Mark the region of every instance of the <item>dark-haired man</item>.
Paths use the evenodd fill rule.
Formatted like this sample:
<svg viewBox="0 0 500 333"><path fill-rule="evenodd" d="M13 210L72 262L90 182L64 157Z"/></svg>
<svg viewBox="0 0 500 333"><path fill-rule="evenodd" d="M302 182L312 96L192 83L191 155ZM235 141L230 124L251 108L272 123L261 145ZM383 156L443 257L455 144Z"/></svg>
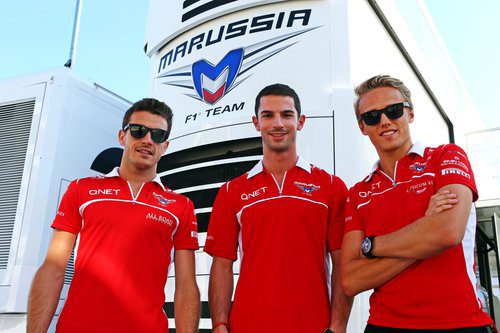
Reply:
<svg viewBox="0 0 500 333"><path fill-rule="evenodd" d="M310 164L297 154L296 135L305 125L305 117L301 112L300 100L295 91L286 85L274 84L263 89L256 97L253 121L256 130L260 132L263 144L263 159L249 172L223 185L218 193L211 216L204 250L213 257L209 286L209 300L214 333L286 332L297 333L345 332L352 301L344 295L339 283L339 251L343 230L344 206L347 190L342 180ZM240 251L241 267L233 303L231 308L231 298L233 291L233 263L237 258L237 247ZM333 260L333 275L330 274L330 255ZM329 290L330 282L332 286L331 295Z"/></svg>
<svg viewBox="0 0 500 333"><path fill-rule="evenodd" d="M46 259L35 276L29 297L28 316L28 333L46 332L54 315L63 283L66 266L76 240L74 277L56 328L59 333L92 332L144 332L156 333L168 331L168 322L162 307L165 300L164 289L170 265L174 260L176 271L176 285L174 305L176 312L175 321L178 332L197 332L199 313L199 293L195 279L194 250L198 249L197 224L192 202L184 196L174 193L163 186L156 172L157 163L169 145L167 140L172 124L172 111L167 105L150 97L136 103L125 113L118 139L124 150L120 166L105 176L78 179L70 184L63 198L53 224L54 232Z"/></svg>
<svg viewBox="0 0 500 333"><path fill-rule="evenodd" d="M355 111L361 133L369 137L379 156L379 160L370 175L350 189L346 213L345 234L342 247L342 284L347 294L354 295L365 290L375 289L370 299L370 317L364 333L404 333L428 332L487 333L492 320L482 310L476 289L477 285L474 270L474 239L476 222L473 201L477 200L478 196L470 163L464 151L455 144L446 144L433 149L412 142L409 127L414 118L414 113L410 90L399 80L383 74L369 79L356 88Z"/></svg>

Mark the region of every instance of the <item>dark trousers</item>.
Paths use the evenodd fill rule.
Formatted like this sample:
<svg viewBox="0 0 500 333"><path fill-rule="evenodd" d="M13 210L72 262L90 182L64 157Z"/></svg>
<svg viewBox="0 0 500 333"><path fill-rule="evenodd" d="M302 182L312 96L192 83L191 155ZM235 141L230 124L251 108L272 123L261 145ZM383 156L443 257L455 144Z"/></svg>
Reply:
<svg viewBox="0 0 500 333"><path fill-rule="evenodd" d="M364 333L425 333L484 333L490 333L494 331L488 326L478 327L463 328L453 329L437 330L429 329L425 330L415 329L405 329L391 328L378 326L367 324L366 329L365 327Z"/></svg>

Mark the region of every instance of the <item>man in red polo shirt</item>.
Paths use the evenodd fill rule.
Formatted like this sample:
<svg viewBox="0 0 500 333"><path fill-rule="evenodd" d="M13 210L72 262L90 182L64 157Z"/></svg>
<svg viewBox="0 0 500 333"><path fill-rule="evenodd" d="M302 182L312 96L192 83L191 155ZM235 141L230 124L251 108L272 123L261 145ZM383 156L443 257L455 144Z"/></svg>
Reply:
<svg viewBox="0 0 500 333"><path fill-rule="evenodd" d="M301 114L300 101L295 91L286 85L276 84L264 88L256 98L254 126L261 133L263 145L263 158L251 171L223 185L215 201L210 221L204 250L213 257L209 287L209 300L214 333L279 332L303 333L324 332L345 332L352 301L346 297L339 283L339 252L343 231L344 209L347 189L340 179L310 164L297 155L296 135L304 126L305 116ZM239 277L232 306L231 301L233 290L233 263L237 258L238 247L241 263ZM330 273L330 255L333 259L333 274Z"/></svg>
<svg viewBox="0 0 500 333"><path fill-rule="evenodd" d="M370 299L370 316L365 332L464 332L473 333L488 332L492 319L481 310L474 269L474 246L476 221L473 203L478 197L472 170L465 152L453 143L434 148L424 147L417 143L413 145L408 126L415 119L410 91L400 80L386 76L376 76L364 82L356 88L355 110L361 132L369 137L380 158L370 175L350 189L346 213L345 232L342 248L342 284L347 294L354 295L365 290L374 289Z"/></svg>
<svg viewBox="0 0 500 333"><path fill-rule="evenodd" d="M195 279L194 250L198 249L197 224L192 201L164 187L156 173L157 163L169 145L167 139L172 125L172 111L167 105L154 99L144 99L131 106L124 116L122 127L118 135L120 143L124 148L120 166L107 175L80 179L72 182L65 193L52 226L55 230L45 261L35 276L29 298L27 331L31 333L46 332L50 324L58 303L67 263L76 240L74 277L65 304L58 321L56 331L62 333L116 332L145 333L168 332L168 321L162 307L165 301L164 289L170 265L174 261L176 285L174 304L177 332L197 332L199 316L199 293Z"/></svg>

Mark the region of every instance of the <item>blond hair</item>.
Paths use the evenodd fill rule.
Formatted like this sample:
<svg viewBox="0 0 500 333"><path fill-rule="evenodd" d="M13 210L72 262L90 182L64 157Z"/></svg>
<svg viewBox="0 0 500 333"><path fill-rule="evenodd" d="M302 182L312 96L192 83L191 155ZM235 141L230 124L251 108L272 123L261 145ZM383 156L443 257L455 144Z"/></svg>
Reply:
<svg viewBox="0 0 500 333"><path fill-rule="evenodd" d="M411 100L411 92L404 84L401 80L391 77L388 75L377 75L367 80L355 87L354 91L357 97L354 102L354 107L357 120L360 120L359 111L359 103L364 94L374 89L384 87L391 87L396 89L400 92L403 97L410 105L410 109L413 109L413 104Z"/></svg>

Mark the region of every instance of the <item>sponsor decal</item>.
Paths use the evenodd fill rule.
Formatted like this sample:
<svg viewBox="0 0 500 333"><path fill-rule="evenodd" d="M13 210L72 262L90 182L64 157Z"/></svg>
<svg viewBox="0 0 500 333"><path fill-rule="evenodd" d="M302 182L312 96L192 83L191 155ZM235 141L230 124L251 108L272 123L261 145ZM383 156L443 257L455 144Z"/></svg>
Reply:
<svg viewBox="0 0 500 333"><path fill-rule="evenodd" d="M304 9L302 10L294 10L287 12L273 13L261 15L246 19L236 21L221 25L219 27L205 31L195 36L176 45L162 56L159 63L157 73L161 72L174 63L195 51L200 51L204 48L217 44L223 41L240 37L266 31L290 28L296 26L308 26L312 10L310 9Z"/></svg>
<svg viewBox="0 0 500 333"><path fill-rule="evenodd" d="M460 155L461 156L467 159L467 156L465 154L458 150L446 150L447 153Z"/></svg>
<svg viewBox="0 0 500 333"><path fill-rule="evenodd" d="M186 123L189 121L195 121L203 117L209 118L210 117L222 115L227 112L242 111L244 108L245 102L240 102L242 103L235 103L232 105L227 105L223 107L221 106L213 108L207 109L207 110L192 114L188 114L185 118L184 123Z"/></svg>
<svg viewBox="0 0 500 333"><path fill-rule="evenodd" d="M228 52L224 58L219 63L215 65L203 59L193 63L191 72L194 86L197 93L197 97L209 104L215 104L225 93L230 91L239 73L239 70L243 61L244 49L240 48Z"/></svg>
<svg viewBox="0 0 500 333"><path fill-rule="evenodd" d="M458 166L462 168L467 172L469 172L469 169L467 165L461 161L460 160L459 158L455 156L454 159L444 160L442 161L441 166L445 167L446 166Z"/></svg>
<svg viewBox="0 0 500 333"><path fill-rule="evenodd" d="M151 220L165 224L169 226L172 226L174 222L174 221L166 217L152 213L148 213L146 217L147 220Z"/></svg>
<svg viewBox="0 0 500 333"><path fill-rule="evenodd" d="M421 194L425 192L428 188L428 187L433 185L434 183L431 179L430 181L426 181L416 184L409 185L406 191L406 193L414 192L416 194Z"/></svg>
<svg viewBox="0 0 500 333"><path fill-rule="evenodd" d="M61 211L57 211L56 215L59 216L64 217L65 215L65 213Z"/></svg>
<svg viewBox="0 0 500 333"><path fill-rule="evenodd" d="M198 234L197 231L191 231L191 237L194 238L198 238Z"/></svg>
<svg viewBox="0 0 500 333"><path fill-rule="evenodd" d="M120 190L118 189L90 189L88 193L93 196L96 195L118 195L118 194Z"/></svg>
<svg viewBox="0 0 500 333"><path fill-rule="evenodd" d="M166 206L170 203L175 202L175 200L173 199L170 200L165 198L159 194L153 192L153 197L155 197L162 206Z"/></svg>
<svg viewBox="0 0 500 333"><path fill-rule="evenodd" d="M348 216L345 218L345 222L348 222L352 220L352 216Z"/></svg>
<svg viewBox="0 0 500 333"><path fill-rule="evenodd" d="M301 189L305 194L311 195L311 193L315 191L320 189L320 186L318 186L314 184L308 184L296 181L295 183L294 181L294 185Z"/></svg>
<svg viewBox="0 0 500 333"><path fill-rule="evenodd" d="M204 44L211 45L207 42L211 37L213 30L208 31L206 39L204 34L193 37L190 41L186 41L170 51L160 59L157 78L163 80L163 84L174 86L190 90L191 92L184 94L213 106L216 103L232 90L251 76L251 70L263 62L297 43L290 39L320 27L313 27L282 35L244 47L231 50L217 63L213 63L205 59L201 59L189 65L165 71L168 66L193 51L202 49ZM290 11L287 27L292 27L296 21L308 26L311 9L305 10ZM233 34L234 26L230 29L230 23L227 30L222 25L219 35L226 31L225 40L247 34L247 28L239 27L240 34ZM268 14L267 18L272 20L260 29L250 29L249 33L257 32L274 29L272 19ZM196 120L200 115L196 113L185 119L186 123L189 119ZM234 110L234 106L227 105L222 111ZM251 27L259 25L252 20ZM247 20L235 22L241 25ZM206 111L207 117L211 114ZM215 113L216 109L210 109Z"/></svg>
<svg viewBox="0 0 500 333"><path fill-rule="evenodd" d="M466 172L463 171L463 170L455 168L447 168L441 170L442 175L449 175L454 174L462 176L468 179L471 179L470 175Z"/></svg>
<svg viewBox="0 0 500 333"><path fill-rule="evenodd" d="M428 162L415 162L415 163L410 165L409 168L417 172L423 172L425 170L427 163Z"/></svg>
<svg viewBox="0 0 500 333"><path fill-rule="evenodd" d="M358 192L358 194L361 198L365 198L372 195L374 193L371 191L362 191Z"/></svg>
<svg viewBox="0 0 500 333"><path fill-rule="evenodd" d="M255 197L259 196L261 194L266 192L267 186L260 188L252 192L247 194L243 193L241 196L241 199L244 200L248 200Z"/></svg>

